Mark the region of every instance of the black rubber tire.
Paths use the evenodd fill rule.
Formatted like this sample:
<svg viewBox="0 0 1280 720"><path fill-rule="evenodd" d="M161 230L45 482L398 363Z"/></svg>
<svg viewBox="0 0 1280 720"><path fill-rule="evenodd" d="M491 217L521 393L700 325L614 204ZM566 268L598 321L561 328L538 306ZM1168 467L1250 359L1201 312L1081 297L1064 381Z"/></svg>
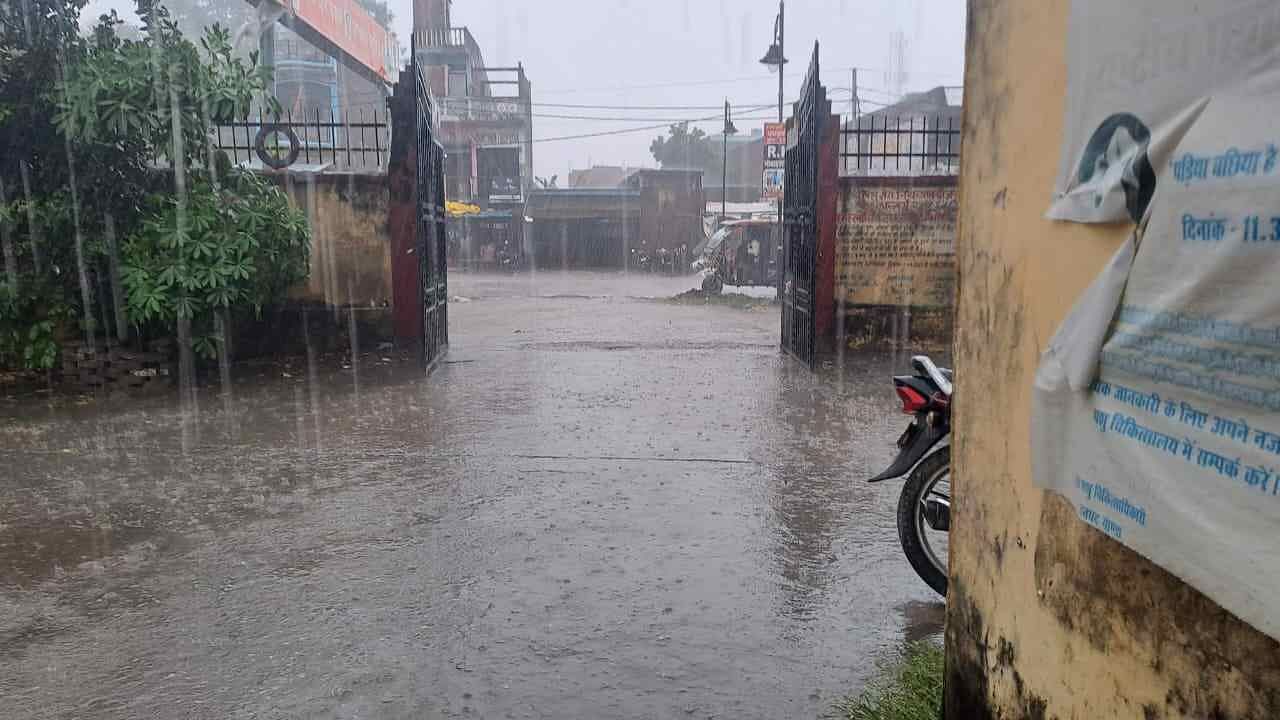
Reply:
<svg viewBox="0 0 1280 720"><path fill-rule="evenodd" d="M945 447L929 456L914 469L903 488L898 503L896 520L901 545L908 560L915 571L931 588L944 597L947 593L948 581L946 573L939 571L929 559L927 550L923 547L915 529L916 515L922 494L931 479L941 471L950 467L949 447Z"/></svg>
<svg viewBox="0 0 1280 720"><path fill-rule="evenodd" d="M261 126L255 138L255 152L263 164L277 170L285 169L295 163L301 151L300 141L292 128L282 124L274 123ZM278 159L266 150L266 139L275 132L280 132L284 134L290 145L288 154L283 158Z"/></svg>

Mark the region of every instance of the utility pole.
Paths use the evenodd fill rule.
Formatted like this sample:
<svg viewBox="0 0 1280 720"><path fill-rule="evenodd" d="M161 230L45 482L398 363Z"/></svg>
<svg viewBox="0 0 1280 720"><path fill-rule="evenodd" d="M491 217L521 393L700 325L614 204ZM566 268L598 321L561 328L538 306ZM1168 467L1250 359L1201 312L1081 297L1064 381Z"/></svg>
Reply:
<svg viewBox="0 0 1280 720"><path fill-rule="evenodd" d="M724 109L723 145L722 182L722 207L720 219L720 223L723 227L727 214L727 168L728 160L727 147L728 138L731 134L735 134L737 131L731 120L731 111L729 102L726 98Z"/></svg>
<svg viewBox="0 0 1280 720"><path fill-rule="evenodd" d="M854 150L858 157L857 162L857 171L861 169L860 149L861 137L857 131L860 127L860 106L858 76L858 69L854 66L851 70L851 114L850 123L854 129L853 136L856 146ZM847 153L848 149L843 135L841 139L842 147L842 153ZM847 172L847 158L844 163Z"/></svg>
<svg viewBox="0 0 1280 720"><path fill-rule="evenodd" d="M851 100L853 116L856 119L860 112L859 86L858 81L858 70L855 66L852 70L852 98Z"/></svg>
<svg viewBox="0 0 1280 720"><path fill-rule="evenodd" d="M720 219L720 226L724 225L727 213L727 146L728 134L727 129L722 134L723 141L722 158L722 205ZM725 105L725 123L727 128L729 120L730 107L727 99Z"/></svg>

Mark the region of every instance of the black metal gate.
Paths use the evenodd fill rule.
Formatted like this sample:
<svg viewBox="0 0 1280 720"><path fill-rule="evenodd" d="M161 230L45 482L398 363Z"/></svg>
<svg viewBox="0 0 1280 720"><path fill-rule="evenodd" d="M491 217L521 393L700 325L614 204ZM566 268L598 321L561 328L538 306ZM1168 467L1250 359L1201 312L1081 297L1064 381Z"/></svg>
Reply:
<svg viewBox="0 0 1280 720"><path fill-rule="evenodd" d="M420 66L415 61L416 95L416 194L418 206L416 251L420 270L420 300L423 310L423 332L421 346L421 362L429 368L442 356L448 346L448 305L445 170L443 145L436 139L432 104Z"/></svg>
<svg viewBox="0 0 1280 720"><path fill-rule="evenodd" d="M826 106L825 88L821 85L819 75L819 45L815 43L812 59L799 99L795 106L793 124L788 133L794 133L794 144L789 140L785 158L783 284L781 341L784 349L810 367L814 367L816 324L814 305L817 253L817 217L819 153L822 143L823 110Z"/></svg>

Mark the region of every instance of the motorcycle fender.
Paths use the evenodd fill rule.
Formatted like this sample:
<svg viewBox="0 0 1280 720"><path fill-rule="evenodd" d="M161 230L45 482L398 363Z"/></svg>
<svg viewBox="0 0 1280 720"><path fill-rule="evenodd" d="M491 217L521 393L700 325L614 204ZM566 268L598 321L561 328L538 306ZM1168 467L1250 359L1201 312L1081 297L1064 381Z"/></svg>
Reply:
<svg viewBox="0 0 1280 720"><path fill-rule="evenodd" d="M900 452L891 465L883 472L867 481L873 483L903 476L909 472L917 463L947 435L948 429L944 426L933 426L923 422L917 422L904 434Z"/></svg>

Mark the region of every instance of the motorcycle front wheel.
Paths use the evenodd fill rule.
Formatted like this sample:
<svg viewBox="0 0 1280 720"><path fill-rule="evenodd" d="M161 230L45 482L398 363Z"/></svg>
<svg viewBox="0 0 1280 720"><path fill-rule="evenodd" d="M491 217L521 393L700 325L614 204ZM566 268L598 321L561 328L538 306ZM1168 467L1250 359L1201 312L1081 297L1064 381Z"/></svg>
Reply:
<svg viewBox="0 0 1280 720"><path fill-rule="evenodd" d="M949 446L930 455L915 468L902 489L897 508L897 527L903 551L914 570L935 592L946 597L948 581L947 562L948 556L948 531L932 529L926 517L926 504L930 498L937 498L951 502Z"/></svg>

